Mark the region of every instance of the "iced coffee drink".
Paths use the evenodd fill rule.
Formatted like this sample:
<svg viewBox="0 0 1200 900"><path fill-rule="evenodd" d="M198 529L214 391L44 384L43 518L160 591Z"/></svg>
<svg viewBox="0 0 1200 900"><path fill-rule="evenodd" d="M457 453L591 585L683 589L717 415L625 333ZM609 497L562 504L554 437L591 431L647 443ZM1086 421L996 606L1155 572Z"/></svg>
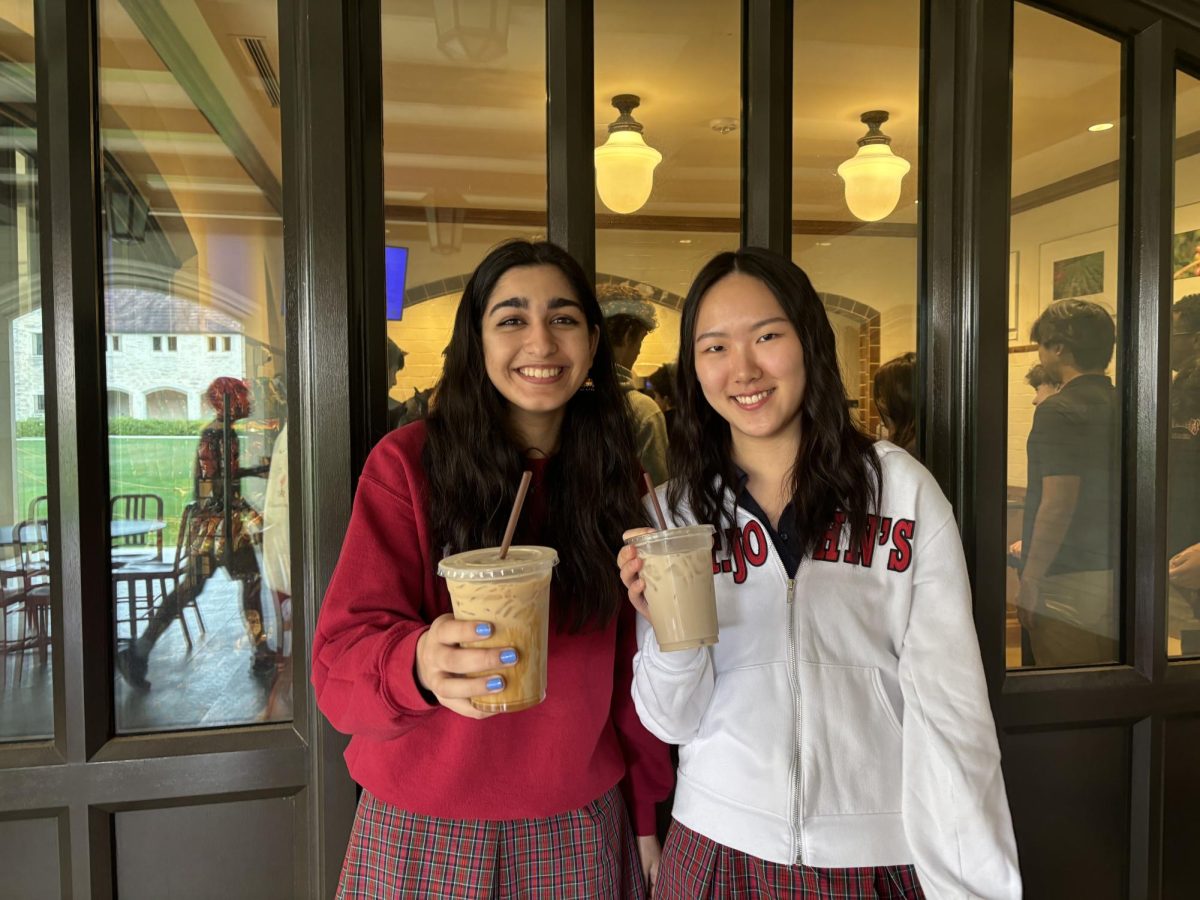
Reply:
<svg viewBox="0 0 1200 900"><path fill-rule="evenodd" d="M662 530L633 537L627 542L635 547L643 564L640 576L645 585L644 593L652 626L660 648L664 651L683 650L717 643L718 629L712 563L712 537L715 531L709 524Z"/></svg>
<svg viewBox="0 0 1200 900"><path fill-rule="evenodd" d="M472 698L472 705L477 709L494 712L518 711L539 704L545 698L550 585L557 554L552 548L513 545L504 559L499 559L499 548L489 548L457 554L442 560L437 573L446 579L456 620L489 622L494 630L489 638L468 644L472 648L515 648L518 658L516 665L481 673L484 677L499 674L505 679L505 687L499 692Z"/></svg>

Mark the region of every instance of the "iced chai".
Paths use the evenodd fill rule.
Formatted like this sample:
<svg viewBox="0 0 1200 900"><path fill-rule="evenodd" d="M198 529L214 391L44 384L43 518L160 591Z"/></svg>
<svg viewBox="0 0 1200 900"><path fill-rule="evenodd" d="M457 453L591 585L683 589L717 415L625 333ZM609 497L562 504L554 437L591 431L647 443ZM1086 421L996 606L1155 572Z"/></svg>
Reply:
<svg viewBox="0 0 1200 900"><path fill-rule="evenodd" d="M664 651L682 650L718 643L718 628L712 565L713 527L708 524L661 530L629 538L643 564L640 576L645 585L644 593L652 626L660 648Z"/></svg>
<svg viewBox="0 0 1200 900"><path fill-rule="evenodd" d="M476 709L493 712L511 712L533 707L545 698L550 585L553 568L558 560L556 550L535 546L512 546L503 560L497 547L461 553L442 559L437 573L446 579L456 619L489 622L493 627L492 637L468 644L472 648L515 648L519 659L514 666L481 673L487 677L498 673L506 680L504 689L496 693L471 698Z"/></svg>

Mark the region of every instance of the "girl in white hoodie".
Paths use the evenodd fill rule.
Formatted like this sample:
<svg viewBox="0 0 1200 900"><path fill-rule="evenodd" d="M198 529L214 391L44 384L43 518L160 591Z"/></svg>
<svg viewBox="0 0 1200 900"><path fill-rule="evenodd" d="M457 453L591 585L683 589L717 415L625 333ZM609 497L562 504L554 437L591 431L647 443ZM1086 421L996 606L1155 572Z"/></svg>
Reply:
<svg viewBox="0 0 1200 900"><path fill-rule="evenodd" d="M997 743L973 623L963 554L951 508L931 476L909 454L886 442L873 443L856 428L850 416L828 317L807 276L789 261L765 250L750 248L716 256L697 276L683 309L671 465L674 480L659 490L673 525L708 523L717 528L713 557L720 635L715 646L662 652L647 621L640 560L629 546L617 558L631 601L641 614L633 691L638 713L650 732L681 748L673 818L655 888L655 900L710 897L899 898L1019 898L1021 886Z"/></svg>

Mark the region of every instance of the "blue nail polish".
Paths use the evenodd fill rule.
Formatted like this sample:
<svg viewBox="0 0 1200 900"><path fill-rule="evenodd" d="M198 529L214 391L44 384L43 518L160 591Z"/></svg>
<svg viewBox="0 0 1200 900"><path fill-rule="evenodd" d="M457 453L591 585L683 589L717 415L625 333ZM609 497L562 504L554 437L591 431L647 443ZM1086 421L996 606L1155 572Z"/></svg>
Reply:
<svg viewBox="0 0 1200 900"><path fill-rule="evenodd" d="M504 679L499 676L490 677L486 683L488 691L493 692L497 692L503 689L504 685Z"/></svg>
<svg viewBox="0 0 1200 900"><path fill-rule="evenodd" d="M492 626L488 623L481 622L476 624L475 629L476 634L482 637L490 636L492 632Z"/></svg>
<svg viewBox="0 0 1200 900"><path fill-rule="evenodd" d="M500 660L502 664L511 664L517 662L517 652L513 649L506 649L500 653Z"/></svg>

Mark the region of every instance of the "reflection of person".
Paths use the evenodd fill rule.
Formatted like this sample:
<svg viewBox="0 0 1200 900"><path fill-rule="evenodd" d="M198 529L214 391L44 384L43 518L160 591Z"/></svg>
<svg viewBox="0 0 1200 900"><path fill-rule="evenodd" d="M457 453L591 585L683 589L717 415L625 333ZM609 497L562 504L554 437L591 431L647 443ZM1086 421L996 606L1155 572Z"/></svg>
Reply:
<svg viewBox="0 0 1200 900"><path fill-rule="evenodd" d="M1037 363L1030 368L1025 377L1026 381L1035 392L1031 402L1035 408L1049 397L1057 393L1062 383L1052 380L1041 363Z"/></svg>
<svg viewBox="0 0 1200 900"><path fill-rule="evenodd" d="M660 491L676 524L713 524L721 535L713 556L720 637L714 646L663 653L647 623L639 621L640 651L635 660L634 695L643 723L663 740L680 745L679 782L655 894L657 900L714 896L733 879L754 878L772 884L775 896L866 897L1020 897L1021 884L999 753L973 622L967 573L953 513L931 475L908 454L859 433L847 407L830 320L806 275L787 259L753 248L718 255L700 271L683 306L672 482ZM626 547L618 557L631 602L645 615L641 561ZM803 698L803 736L795 717Z"/></svg>
<svg viewBox="0 0 1200 900"><path fill-rule="evenodd" d="M388 427L390 431L402 424L405 411L405 402L393 399L390 393L395 386L399 372L404 369L406 353L389 337L386 346L386 356L388 372L387 388L388 394Z"/></svg>
<svg viewBox="0 0 1200 900"><path fill-rule="evenodd" d="M1031 333L1047 376L1063 387L1036 407L1027 445L1028 479L1022 534L1022 553L1018 617L1028 633L1036 665L1057 666L1107 662L1117 659L1117 630L1113 577L1117 493L1115 456L1119 410L1115 388L1104 372L1112 357L1116 332L1111 316L1102 306L1086 301L1069 299L1054 302L1035 320Z"/></svg>
<svg viewBox="0 0 1200 900"><path fill-rule="evenodd" d="M661 366L645 379L645 393L656 402L663 414L669 436L674 413L675 381L676 363L668 362Z"/></svg>
<svg viewBox="0 0 1200 900"><path fill-rule="evenodd" d="M1172 307L1172 328L1170 348L1170 361L1173 371L1179 372L1200 360L1200 294L1190 294L1175 302Z"/></svg>
<svg viewBox="0 0 1200 900"><path fill-rule="evenodd" d="M258 673L273 670L276 662L263 625L260 573L256 553L262 530L261 515L242 497L241 478L266 476L268 466L242 468L239 459L239 444L236 433L228 433L230 472L227 485L224 464L227 433L222 415L227 401L232 422L249 417L252 403L246 382L232 377L219 377L210 384L206 397L216 416L201 432L193 470L193 497L196 504L185 540L189 542L192 564L184 590L197 597L216 568L226 567L230 577L240 582L242 611L252 650L252 669ZM117 654L117 668L131 686L145 690L152 686L146 678L149 656L161 635L180 613L181 593L178 586L156 606L143 633ZM232 529L230 541L225 534L226 495L230 505Z"/></svg>
<svg viewBox="0 0 1200 900"><path fill-rule="evenodd" d="M1170 633L1180 637L1185 655L1200 654L1200 505L1197 501L1196 487L1200 482L1200 362L1193 361L1175 376L1170 393L1171 429L1168 447L1168 475L1169 481L1167 538L1169 597L1168 612Z"/></svg>
<svg viewBox="0 0 1200 900"><path fill-rule="evenodd" d="M441 380L428 418L392 432L375 447L363 470L341 558L322 606L313 648L313 680L319 705L334 727L352 735L347 757L351 773L364 790L342 873L341 892L348 896L392 897L397 895L643 897L645 874L658 860L653 807L670 786L668 751L640 726L630 695L635 615L623 602L611 561L629 517L642 517L634 442L596 299L580 266L554 244L512 241L491 250L467 283L456 317ZM498 545L523 469L534 473L515 542L552 545L560 556L551 591L547 699L520 713L492 715L475 710L468 698L503 689L505 676L476 673L509 668L520 649L471 649L471 643L491 633L491 623L454 620L444 581L434 575L438 560L450 552Z"/></svg>
<svg viewBox="0 0 1200 900"><path fill-rule="evenodd" d="M873 380L874 398L880 417L888 433L888 439L915 457L916 453L916 354L909 352L886 362L877 369Z"/></svg>
<svg viewBox="0 0 1200 900"><path fill-rule="evenodd" d="M617 376L631 407L639 455L643 466L656 485L667 479L666 457L667 435L665 417L655 402L637 390L632 371L647 335L657 327L657 318L653 305L630 285L608 284L599 289L599 297L605 320L605 327L612 344Z"/></svg>

